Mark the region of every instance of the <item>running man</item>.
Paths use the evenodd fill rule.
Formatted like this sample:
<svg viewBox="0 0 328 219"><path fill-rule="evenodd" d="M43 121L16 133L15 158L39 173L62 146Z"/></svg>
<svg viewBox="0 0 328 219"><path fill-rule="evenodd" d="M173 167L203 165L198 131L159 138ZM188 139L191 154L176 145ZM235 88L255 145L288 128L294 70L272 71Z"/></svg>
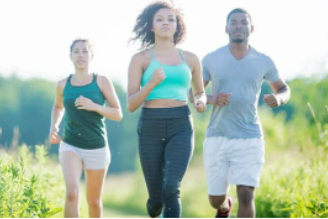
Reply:
<svg viewBox="0 0 328 219"><path fill-rule="evenodd" d="M212 82L212 95L207 97L207 103L213 105L212 112L204 143L204 164L207 177L208 191L210 203L217 211L216 217L229 217L232 206L232 200L227 195L229 184L236 184L239 207L237 217L255 217L254 191L259 185L261 170L264 163L265 145L261 124L257 111L257 107L263 80L268 81L274 93L264 95L264 100L272 109L288 102L290 95L290 89L279 74L273 61L267 56L259 52L249 45L249 36L254 30L250 15L247 11L237 8L230 12L226 20L226 32L229 36L229 44L210 53L203 58L203 78L205 87Z"/></svg>

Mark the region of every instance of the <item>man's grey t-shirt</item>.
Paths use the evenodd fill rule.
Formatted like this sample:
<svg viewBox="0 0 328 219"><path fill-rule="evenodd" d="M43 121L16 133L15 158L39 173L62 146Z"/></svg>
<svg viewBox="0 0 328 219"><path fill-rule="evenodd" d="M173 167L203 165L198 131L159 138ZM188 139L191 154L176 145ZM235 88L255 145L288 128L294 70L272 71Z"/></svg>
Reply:
<svg viewBox="0 0 328 219"><path fill-rule="evenodd" d="M240 60L237 60L230 51L229 45L217 49L203 58L203 79L206 81L211 81L213 94L222 93L231 93L230 99L230 103L224 106L214 106L211 115L209 125L207 130L206 137L214 137L223 136L228 138L237 139L262 138L263 133L259 117L258 118L257 107L263 80L266 80L271 83L280 80L278 72L272 60L267 56L257 51L251 47L247 55Z"/></svg>

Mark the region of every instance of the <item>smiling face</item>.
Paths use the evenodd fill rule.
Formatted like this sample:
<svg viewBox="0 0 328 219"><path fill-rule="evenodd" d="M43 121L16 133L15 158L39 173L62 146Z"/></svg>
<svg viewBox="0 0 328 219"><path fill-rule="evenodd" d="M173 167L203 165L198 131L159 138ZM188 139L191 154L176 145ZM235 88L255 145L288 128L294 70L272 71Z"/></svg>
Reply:
<svg viewBox="0 0 328 219"><path fill-rule="evenodd" d="M73 63L76 69L83 69L87 68L92 58L92 51L90 50L88 42L82 41L79 41L75 42L71 49L71 54L70 56Z"/></svg>
<svg viewBox="0 0 328 219"><path fill-rule="evenodd" d="M177 29L177 20L176 16L171 9L163 8L156 12L153 18L153 23L152 30L157 37L172 38L172 40Z"/></svg>
<svg viewBox="0 0 328 219"><path fill-rule="evenodd" d="M227 22L226 31L229 34L230 42L239 43L237 44L243 43L248 41L249 35L253 32L254 28L251 24L250 18L246 15L248 14L243 13L239 12L241 13L235 13L231 14Z"/></svg>

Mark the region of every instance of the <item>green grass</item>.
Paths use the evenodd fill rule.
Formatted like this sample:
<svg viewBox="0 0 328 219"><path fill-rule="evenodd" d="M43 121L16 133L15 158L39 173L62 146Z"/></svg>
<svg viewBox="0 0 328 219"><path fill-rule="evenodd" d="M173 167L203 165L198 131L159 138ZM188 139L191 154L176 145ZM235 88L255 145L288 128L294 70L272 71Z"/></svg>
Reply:
<svg viewBox="0 0 328 219"><path fill-rule="evenodd" d="M0 218L43 218L47 217L64 218L65 190L65 186L61 169L56 156L54 161L47 156L47 152L43 146L36 146L36 151L33 155L26 145L22 145L17 151L0 151ZM85 186L84 182L80 183L80 213L81 217L88 217L88 210ZM128 217L130 214L123 214L121 210L114 211L110 209L104 209L104 217Z"/></svg>
<svg viewBox="0 0 328 219"><path fill-rule="evenodd" d="M319 148L310 150L305 154L299 151L279 152L267 154L267 162L263 169L261 180L261 186L256 191L256 217L328 217L328 201L327 195L328 187L328 175L325 173L328 168L328 157L324 150ZM121 176L110 178L106 184L106 189L104 195L104 206L120 210L130 214L142 215L146 215L145 205L147 198L147 192L141 172L137 174L122 177ZM201 159L194 162L187 172L182 184L181 198L182 200L183 217L213 217L215 212L210 206L208 200L206 187L205 174L202 165ZM235 217L237 212L238 204L236 197L235 186L231 186L230 192L235 202L231 216Z"/></svg>
<svg viewBox="0 0 328 219"><path fill-rule="evenodd" d="M18 155L1 152L0 167L0 217L4 217L13 218L18 217L23 218L27 217L31 218L40 217L58 217L62 211L62 201L61 197L64 191L59 185L60 181L54 173L59 172L58 168L45 167L52 164L47 162L45 147L37 146L35 157L30 153L26 146L22 146Z"/></svg>
<svg viewBox="0 0 328 219"><path fill-rule="evenodd" d="M284 114L273 116L269 110L261 110L261 117L266 139L266 162L263 168L260 187L256 191L256 217L328 217L328 164L328 124L321 124L316 118L312 108L313 122L301 116L296 116L290 122L286 123ZM36 146L36 153L32 154L26 146L21 146L16 153L1 151L0 166L0 217L63 217L63 212L65 192L62 174L58 161L50 160L44 147ZM138 171L132 174L110 175L106 181L103 195L103 199L106 217L114 216L135 217L147 217L145 205L147 198L147 191L139 163L137 163ZM202 155L202 143L199 139L196 143L196 153L181 185L182 217L213 217L216 211L209 206ZM85 185L81 183L80 211L82 217L87 217L88 210L85 195ZM235 202L231 217L236 217L238 206L236 195L235 186L231 186L229 194L234 198ZM196 132L201 140L203 136L205 122L195 122Z"/></svg>
<svg viewBox="0 0 328 219"><path fill-rule="evenodd" d="M328 140L327 136L328 130L328 126L315 121L311 124L304 117L297 117L288 123L285 123L285 116L281 114L274 116L267 110L261 110L261 118L266 138L266 162L263 168L260 187L256 191L256 217L328 217L328 174L326 174L328 167ZM146 210L145 205L147 198L147 192L142 174L139 167L138 173L129 175L113 177L106 183L106 189L104 193L104 205L112 208L121 210L133 214L146 215ZM182 217L214 217L215 211L209 205L206 186L205 173L203 168L202 155L194 156L192 163L185 176L181 187L182 213ZM232 217L236 217L238 206L238 202L236 196L235 186L231 186L229 194L234 198L235 203L232 213ZM201 151L202 144L198 143L196 150Z"/></svg>
<svg viewBox="0 0 328 219"><path fill-rule="evenodd" d="M270 165L267 165L263 172L261 186L257 193L257 215L264 217L327 217L328 203L327 190L328 192L328 177L325 171L328 168L327 155L320 150L310 151L309 149L308 155L302 154L298 154L297 152L282 154L276 154L276 161Z"/></svg>

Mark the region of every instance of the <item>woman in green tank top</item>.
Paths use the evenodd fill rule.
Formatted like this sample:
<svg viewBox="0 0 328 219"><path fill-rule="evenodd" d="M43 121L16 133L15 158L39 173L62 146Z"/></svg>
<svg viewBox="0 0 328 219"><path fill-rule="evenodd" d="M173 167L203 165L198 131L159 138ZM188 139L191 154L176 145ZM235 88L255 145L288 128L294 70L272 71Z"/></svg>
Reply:
<svg viewBox="0 0 328 219"><path fill-rule="evenodd" d="M50 140L52 144L59 144L59 157L62 168L66 186L65 217L79 217L78 203L79 197L79 183L83 169L85 170L86 180L87 199L89 207L89 213L90 217L102 217L102 204L101 195L104 181L110 161L109 149L107 139L106 127L104 122L105 118L117 121L122 120L122 111L115 91L111 81L104 76L89 73L89 63L92 59L92 47L88 40L82 39L76 39L72 44L70 48L70 57L75 69L75 73L57 83L55 103L53 107L50 131ZM65 113L65 127L62 139L58 134L60 124ZM104 105L107 101L108 106Z"/></svg>

